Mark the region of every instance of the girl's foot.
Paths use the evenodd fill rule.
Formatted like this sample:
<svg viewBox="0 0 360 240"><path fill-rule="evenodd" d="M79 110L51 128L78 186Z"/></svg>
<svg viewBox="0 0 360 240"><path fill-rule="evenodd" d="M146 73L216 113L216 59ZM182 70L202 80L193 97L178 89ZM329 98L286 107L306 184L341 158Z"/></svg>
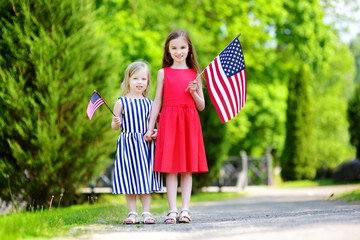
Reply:
<svg viewBox="0 0 360 240"><path fill-rule="evenodd" d="M166 218L164 222L166 224L176 224L176 219L178 215L178 214L177 210L169 210L169 211Z"/></svg>
<svg viewBox="0 0 360 240"><path fill-rule="evenodd" d="M137 219L138 214L135 212L129 212L126 219L123 222L123 224L136 224L138 223L136 217Z"/></svg>
<svg viewBox="0 0 360 240"><path fill-rule="evenodd" d="M142 213L143 219L143 223L146 224L155 224L156 222L154 218L152 216L150 212L144 212Z"/></svg>
<svg viewBox="0 0 360 240"><path fill-rule="evenodd" d="M184 208L184 209L181 210L179 217L179 222L182 223L190 223L192 221L190 217L190 214L189 209Z"/></svg>

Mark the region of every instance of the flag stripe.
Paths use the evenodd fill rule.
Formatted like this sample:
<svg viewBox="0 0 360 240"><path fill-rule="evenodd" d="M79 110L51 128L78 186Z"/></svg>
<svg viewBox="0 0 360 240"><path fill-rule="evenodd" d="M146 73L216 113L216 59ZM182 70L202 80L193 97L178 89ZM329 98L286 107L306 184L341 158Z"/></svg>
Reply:
<svg viewBox="0 0 360 240"><path fill-rule="evenodd" d="M210 68L211 77L211 81L210 81L213 92L215 91L216 94L214 95L216 100L216 104L213 105L217 105L220 111L220 113L218 110L219 117L221 114L224 121L224 122L228 121L230 118L229 108L225 107L226 105L223 92L220 91L223 90L218 78L216 77L215 72L217 72L216 69L216 61L213 61Z"/></svg>
<svg viewBox="0 0 360 240"><path fill-rule="evenodd" d="M243 73L243 80L244 78L243 82L245 86L244 97L244 105L246 101L247 89L247 80L246 73L246 69L244 69L242 75Z"/></svg>
<svg viewBox="0 0 360 240"><path fill-rule="evenodd" d="M243 88L244 90L241 77L241 74L237 74L236 77L239 85L240 91L240 96L239 94L240 98L240 110L243 106L243 102L244 104L243 97Z"/></svg>
<svg viewBox="0 0 360 240"><path fill-rule="evenodd" d="M244 80L245 77L243 72L242 70L240 77L241 75L241 80L242 92L241 97L242 95L242 107L243 107L245 103L245 99L246 89L244 82L245 78Z"/></svg>
<svg viewBox="0 0 360 240"><path fill-rule="evenodd" d="M239 74L237 74L231 77L234 82L235 87L236 91L237 108L237 114L240 111L241 107L241 89L239 79L240 78Z"/></svg>
<svg viewBox="0 0 360 240"><path fill-rule="evenodd" d="M226 95L227 97L232 110L232 114L231 118L235 117L237 113L238 113L236 109L237 109L236 105L235 92L233 84L231 80L231 77L228 78L223 70L223 67L221 67L220 66L219 71L221 74L223 82L226 84L225 90L226 88ZM217 64L221 64L220 60Z"/></svg>
<svg viewBox="0 0 360 240"><path fill-rule="evenodd" d="M228 107L230 103L229 102L224 88L223 81L221 74L219 71L218 66L219 66L218 63L217 58L214 62L215 65L216 77L212 78L216 81L213 81L217 84L213 85L219 89L222 101L222 105L226 108L224 108L227 114L227 118L230 119L233 117L232 109Z"/></svg>
<svg viewBox="0 0 360 240"><path fill-rule="evenodd" d="M222 69L223 69L220 62L219 58L217 58L217 60L215 62L217 73L219 77L220 78L218 78L222 86L223 92L222 90L223 97L225 101L225 106L231 106L227 108L229 109L229 119L231 119L235 116L234 112L234 107L231 100L234 99L230 96L234 94L232 94L230 87L228 83L228 80L225 74Z"/></svg>
<svg viewBox="0 0 360 240"><path fill-rule="evenodd" d="M209 89L209 94L212 101L216 110L217 111L222 123L226 122L227 120L227 119L224 107L222 105L217 92L214 87L213 79L214 75L213 74L211 66L210 68L205 69L205 73L207 82L207 85Z"/></svg>
<svg viewBox="0 0 360 240"><path fill-rule="evenodd" d="M235 116L239 111L240 104L239 100L240 102L239 91L239 87L237 78L237 74L235 75L231 77L230 77L232 85L233 91L235 95L235 100L234 98L235 104L236 113Z"/></svg>

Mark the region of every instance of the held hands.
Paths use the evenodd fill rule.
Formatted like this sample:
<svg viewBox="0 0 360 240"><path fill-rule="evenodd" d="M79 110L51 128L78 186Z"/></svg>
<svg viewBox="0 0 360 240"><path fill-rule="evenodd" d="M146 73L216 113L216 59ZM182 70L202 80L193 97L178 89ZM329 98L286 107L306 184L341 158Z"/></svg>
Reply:
<svg viewBox="0 0 360 240"><path fill-rule="evenodd" d="M144 136L144 139L147 141L151 141L156 139L157 137L157 129L155 129L152 131L148 130Z"/></svg>
<svg viewBox="0 0 360 240"><path fill-rule="evenodd" d="M156 140L157 138L157 129L155 129L154 128L153 133L151 136L153 140Z"/></svg>

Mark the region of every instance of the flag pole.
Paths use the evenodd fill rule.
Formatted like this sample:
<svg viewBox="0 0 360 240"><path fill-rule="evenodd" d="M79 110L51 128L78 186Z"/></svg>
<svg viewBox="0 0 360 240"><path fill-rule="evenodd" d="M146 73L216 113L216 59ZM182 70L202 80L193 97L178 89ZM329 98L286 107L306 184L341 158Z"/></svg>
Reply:
<svg viewBox="0 0 360 240"><path fill-rule="evenodd" d="M204 72L206 68L204 68L204 70L196 77L194 81L196 81ZM238 38L241 36L241 33L240 33L235 37ZM185 91L186 92L187 91L189 87L187 87ZM225 46L224 50L226 48ZM230 45L229 43L228 45Z"/></svg>
<svg viewBox="0 0 360 240"><path fill-rule="evenodd" d="M104 103L112 114L114 115L112 116L116 116L106 103L105 101L101 96L95 89L94 92L95 92L103 99Z"/></svg>

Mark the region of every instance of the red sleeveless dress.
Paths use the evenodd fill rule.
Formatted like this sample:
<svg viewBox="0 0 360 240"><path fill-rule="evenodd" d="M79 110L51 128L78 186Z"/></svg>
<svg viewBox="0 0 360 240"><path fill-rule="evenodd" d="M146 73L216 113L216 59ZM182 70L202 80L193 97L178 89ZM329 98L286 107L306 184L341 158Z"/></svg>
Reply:
<svg viewBox="0 0 360 240"><path fill-rule="evenodd" d="M154 166L154 171L169 173L175 173L190 172L194 173L201 172L207 172L208 170L202 133L199 116L195 104L189 92L184 90L188 87L189 82L196 78L196 72L192 69L182 69L164 68L163 104L160 116L157 139L156 144Z"/></svg>

